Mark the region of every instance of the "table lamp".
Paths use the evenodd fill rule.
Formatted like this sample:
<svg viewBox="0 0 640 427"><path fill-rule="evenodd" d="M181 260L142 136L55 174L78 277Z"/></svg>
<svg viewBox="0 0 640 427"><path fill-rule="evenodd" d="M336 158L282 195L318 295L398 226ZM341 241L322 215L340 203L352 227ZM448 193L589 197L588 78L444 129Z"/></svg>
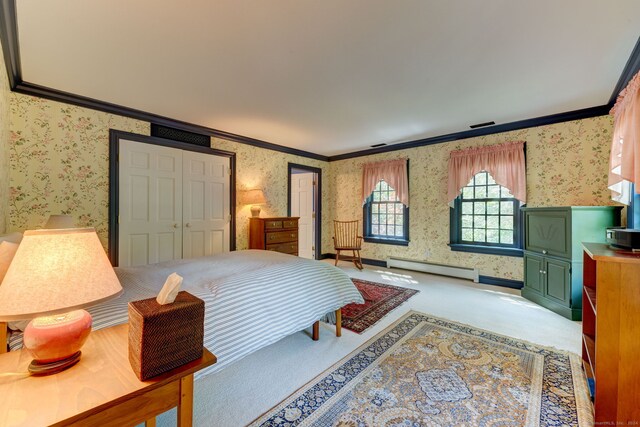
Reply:
<svg viewBox="0 0 640 427"><path fill-rule="evenodd" d="M29 366L29 371L35 375L49 375L65 369L80 361L81 348L90 333L92 321L90 314L82 308L99 303L118 296L122 293L122 288L109 261L94 229L90 228L81 229L34 230L26 231L19 247L0 286L0 322L31 319L24 332L23 345L30 352L34 359Z"/></svg>
<svg viewBox="0 0 640 427"><path fill-rule="evenodd" d="M261 208L257 205L266 203L266 199L262 190L260 189L252 189L250 190L246 190L243 195L243 200L245 204L249 204L253 205L251 208L252 217L259 217Z"/></svg>

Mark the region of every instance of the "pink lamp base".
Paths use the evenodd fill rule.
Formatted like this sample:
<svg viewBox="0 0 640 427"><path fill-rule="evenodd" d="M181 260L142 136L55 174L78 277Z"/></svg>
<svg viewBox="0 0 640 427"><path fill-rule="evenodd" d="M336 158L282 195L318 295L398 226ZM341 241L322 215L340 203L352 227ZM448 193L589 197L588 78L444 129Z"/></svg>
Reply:
<svg viewBox="0 0 640 427"><path fill-rule="evenodd" d="M24 347L29 351L34 358L29 368L33 375L46 375L55 373L65 369L76 363L80 357L80 349L84 344L91 331L92 319L90 314L84 310L76 310L71 312L57 315L39 317L32 320L25 330L23 340Z"/></svg>

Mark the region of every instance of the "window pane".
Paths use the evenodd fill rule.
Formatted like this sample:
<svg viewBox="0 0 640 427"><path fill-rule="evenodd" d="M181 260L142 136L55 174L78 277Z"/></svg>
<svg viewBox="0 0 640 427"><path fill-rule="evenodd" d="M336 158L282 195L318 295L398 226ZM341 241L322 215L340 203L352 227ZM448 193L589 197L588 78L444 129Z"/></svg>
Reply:
<svg viewBox="0 0 640 427"><path fill-rule="evenodd" d="M513 214L513 202L509 201L507 202L500 202L501 206L501 214L505 215L506 214Z"/></svg>
<svg viewBox="0 0 640 427"><path fill-rule="evenodd" d="M381 180L379 184L382 191L386 191L389 188L387 182L383 180Z"/></svg>
<svg viewBox="0 0 640 427"><path fill-rule="evenodd" d="M485 227L485 217L483 216L474 216L474 228L476 229L480 228L484 229Z"/></svg>
<svg viewBox="0 0 640 427"><path fill-rule="evenodd" d="M387 213L387 205L385 204L380 204L378 205L379 207L379 212L382 213Z"/></svg>
<svg viewBox="0 0 640 427"><path fill-rule="evenodd" d="M371 211L373 214L377 214L379 210L379 205L377 204L372 204L371 207Z"/></svg>
<svg viewBox="0 0 640 427"><path fill-rule="evenodd" d="M473 187L464 187L462 193L463 200L464 199L472 199L473 197Z"/></svg>
<svg viewBox="0 0 640 427"><path fill-rule="evenodd" d="M402 237L403 235L403 228L398 226L396 226L395 236L398 237Z"/></svg>
<svg viewBox="0 0 640 427"><path fill-rule="evenodd" d="M483 229L474 229L474 238L473 240L477 242L485 242L485 230Z"/></svg>
<svg viewBox="0 0 640 427"><path fill-rule="evenodd" d="M471 202L463 202L462 205L462 213L465 214L469 214L473 213L473 203Z"/></svg>
<svg viewBox="0 0 640 427"><path fill-rule="evenodd" d="M469 227L470 229L473 225L473 215L462 215L462 219L461 224L463 228Z"/></svg>
<svg viewBox="0 0 640 427"><path fill-rule="evenodd" d="M397 200L395 191L390 191L389 194L389 200L391 201L395 201Z"/></svg>
<svg viewBox="0 0 640 427"><path fill-rule="evenodd" d="M483 187L475 187L475 198L479 199L480 198L486 198L487 196L487 191L486 187L482 186Z"/></svg>
<svg viewBox="0 0 640 427"><path fill-rule="evenodd" d="M372 224L377 224L375 225L379 224L379 216L377 215L372 215Z"/></svg>
<svg viewBox="0 0 640 427"><path fill-rule="evenodd" d="M379 217L379 223L382 225L387 223L387 215L385 214L380 214Z"/></svg>
<svg viewBox="0 0 640 427"><path fill-rule="evenodd" d="M498 229L499 227L499 217L497 216L487 216L487 222L486 227L490 229Z"/></svg>
<svg viewBox="0 0 640 427"><path fill-rule="evenodd" d="M462 240L467 241L472 241L473 239L473 229L469 228L463 228L462 231L462 237L461 235Z"/></svg>
<svg viewBox="0 0 640 427"><path fill-rule="evenodd" d="M396 225L403 225L404 223L404 216L402 215L396 215Z"/></svg>
<svg viewBox="0 0 640 427"><path fill-rule="evenodd" d="M404 205L400 203L396 203L395 208L396 215L397 214L404 214Z"/></svg>
<svg viewBox="0 0 640 427"><path fill-rule="evenodd" d="M513 198L513 196L509 190L507 188L503 187L501 188L502 198Z"/></svg>
<svg viewBox="0 0 640 427"><path fill-rule="evenodd" d="M380 193L380 199L382 201L389 201L388 192L385 191Z"/></svg>
<svg viewBox="0 0 640 427"><path fill-rule="evenodd" d="M499 212L500 202L494 201L492 202L487 202L487 214L499 214Z"/></svg>
<svg viewBox="0 0 640 427"><path fill-rule="evenodd" d="M487 184L491 185L496 183L495 182L495 181L491 175L487 173Z"/></svg>
<svg viewBox="0 0 640 427"><path fill-rule="evenodd" d="M474 214L479 215L477 214L482 214L482 216L485 212L486 206L486 202L474 202Z"/></svg>
<svg viewBox="0 0 640 427"><path fill-rule="evenodd" d="M372 225L372 234L376 235L379 234L379 226L377 225Z"/></svg>
<svg viewBox="0 0 640 427"><path fill-rule="evenodd" d="M500 198L500 186L496 185L490 185L488 188L488 197L491 198Z"/></svg>
<svg viewBox="0 0 640 427"><path fill-rule="evenodd" d="M499 243L499 230L487 230L486 235L486 241L489 243Z"/></svg>
<svg viewBox="0 0 640 427"><path fill-rule="evenodd" d="M386 235L387 233L387 228L386 226L381 224L379 227L379 234L382 235Z"/></svg>
<svg viewBox="0 0 640 427"><path fill-rule="evenodd" d="M501 230L500 235L500 242L504 244L513 244L513 232L511 231L505 230Z"/></svg>
<svg viewBox="0 0 640 427"><path fill-rule="evenodd" d="M388 214L387 216L387 220L388 224L392 225L395 224L395 219L396 215L394 214Z"/></svg>
<svg viewBox="0 0 640 427"><path fill-rule="evenodd" d="M373 193L373 201L375 202L380 201L380 193L381 192L375 191Z"/></svg>
<svg viewBox="0 0 640 427"><path fill-rule="evenodd" d="M511 216L501 216L501 221L500 228L503 229L513 230L513 217Z"/></svg>
<svg viewBox="0 0 640 427"><path fill-rule="evenodd" d="M485 172L481 172L475 175L475 185L485 185L487 181L487 173Z"/></svg>

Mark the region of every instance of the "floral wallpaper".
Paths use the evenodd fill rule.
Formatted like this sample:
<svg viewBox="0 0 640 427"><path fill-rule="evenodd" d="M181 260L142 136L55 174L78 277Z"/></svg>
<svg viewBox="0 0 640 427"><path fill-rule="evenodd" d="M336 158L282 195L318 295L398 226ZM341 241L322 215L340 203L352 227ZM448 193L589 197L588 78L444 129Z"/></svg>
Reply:
<svg viewBox="0 0 640 427"><path fill-rule="evenodd" d="M6 69L1 46L0 49L0 202L0 235L6 232L9 219L8 205L9 183L9 147L10 131L9 122L10 112L9 101L10 91L8 79L5 69Z"/></svg>
<svg viewBox="0 0 640 427"><path fill-rule="evenodd" d="M242 203L241 190L259 188L263 190L268 203L261 207L261 217L286 216L288 203L287 185L288 163L294 163L322 169L322 203L323 207L322 218L322 225L323 235L321 253L333 252L333 246L331 240L333 225L333 217L330 210L332 193L328 188L329 179L328 175L329 163L322 161L259 148L251 146L217 138L212 138L212 148L236 152L236 164L237 204L236 209L237 249L246 249L248 245L248 233L250 213L250 206Z"/></svg>
<svg viewBox="0 0 640 427"><path fill-rule="evenodd" d="M333 211L338 219L362 219L361 182L363 162L406 157L410 158L410 245L406 247L378 244L364 243L362 257L384 260L390 256L394 256L478 268L482 275L518 280L523 280L523 262L521 258L454 252L449 249L449 207L447 201L448 158L451 150L518 140L526 141L528 207L584 205L613 205L607 187L607 168L613 122L609 116L599 117L485 136L370 156L331 162L329 174L337 191L332 193Z"/></svg>
<svg viewBox="0 0 640 427"><path fill-rule="evenodd" d="M108 153L110 128L149 135L149 124L145 122L30 96L12 93L10 97L11 110L9 155L10 163L10 179L9 212L11 230L23 230L41 227L50 214L71 214L79 226L95 227L105 248L107 243L108 220Z"/></svg>

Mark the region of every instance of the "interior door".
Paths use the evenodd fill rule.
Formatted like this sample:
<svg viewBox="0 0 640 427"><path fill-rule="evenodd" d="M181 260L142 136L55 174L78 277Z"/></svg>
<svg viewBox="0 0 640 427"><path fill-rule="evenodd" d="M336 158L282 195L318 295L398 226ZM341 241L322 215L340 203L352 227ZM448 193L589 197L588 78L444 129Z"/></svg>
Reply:
<svg viewBox="0 0 640 427"><path fill-rule="evenodd" d="M126 140L120 140L119 153L119 211L118 266L130 266L143 265L182 258L182 198L179 194L182 190L182 152L176 149Z"/></svg>
<svg viewBox="0 0 640 427"><path fill-rule="evenodd" d="M230 245L230 158L187 151L183 151L183 258L206 256L229 251Z"/></svg>
<svg viewBox="0 0 640 427"><path fill-rule="evenodd" d="M315 259L314 241L315 243L314 180L315 174L311 172L306 173L293 173L291 176L291 215L294 217L299 217L299 240L298 245L300 257L311 259Z"/></svg>

